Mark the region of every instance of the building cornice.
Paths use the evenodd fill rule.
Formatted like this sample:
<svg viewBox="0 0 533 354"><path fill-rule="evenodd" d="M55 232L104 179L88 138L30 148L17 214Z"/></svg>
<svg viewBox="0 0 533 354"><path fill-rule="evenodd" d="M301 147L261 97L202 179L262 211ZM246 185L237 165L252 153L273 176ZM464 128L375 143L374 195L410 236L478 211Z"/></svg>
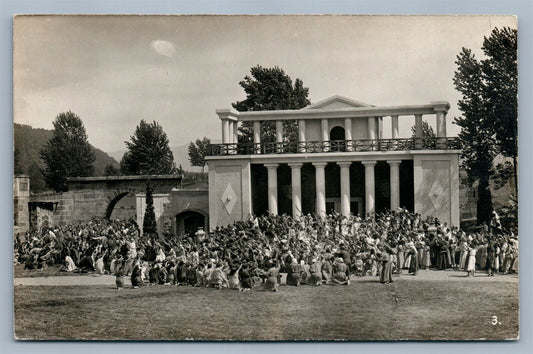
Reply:
<svg viewBox="0 0 533 354"><path fill-rule="evenodd" d="M216 112L220 119L247 121L291 120L306 119L324 119L347 118L374 117L393 116L408 116L430 114L435 114L438 112L447 112L451 105L446 101L435 101L430 104L424 105L383 106L379 107L367 106L369 107L356 107L329 109L312 109L290 110L262 111L256 111L238 112L231 109L218 109Z"/></svg>

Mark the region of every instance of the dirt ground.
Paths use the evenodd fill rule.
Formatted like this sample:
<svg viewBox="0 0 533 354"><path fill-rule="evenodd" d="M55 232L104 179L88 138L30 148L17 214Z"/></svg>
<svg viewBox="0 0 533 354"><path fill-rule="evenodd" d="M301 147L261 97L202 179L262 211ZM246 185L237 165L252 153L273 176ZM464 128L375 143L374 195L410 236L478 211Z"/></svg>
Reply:
<svg viewBox="0 0 533 354"><path fill-rule="evenodd" d="M137 289L127 288L117 291L114 286L114 276L88 276L33 278L15 278L14 301L16 338L22 339L179 340L428 340L476 340L485 339L500 340L518 337L518 276L505 276L466 278L462 272L446 271L423 271L416 277L407 275L395 276L393 284L380 284L376 277L355 278L349 286L302 286L298 287L282 286L278 292L221 290L180 286L156 286ZM42 285L17 285L26 280L41 281ZM54 282L69 280L83 285L59 285Z"/></svg>

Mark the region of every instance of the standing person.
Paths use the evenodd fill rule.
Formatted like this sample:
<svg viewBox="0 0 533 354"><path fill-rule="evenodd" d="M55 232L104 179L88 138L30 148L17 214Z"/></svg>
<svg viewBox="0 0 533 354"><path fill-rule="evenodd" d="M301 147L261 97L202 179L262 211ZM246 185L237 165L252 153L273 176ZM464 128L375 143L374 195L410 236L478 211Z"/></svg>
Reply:
<svg viewBox="0 0 533 354"><path fill-rule="evenodd" d="M469 247L469 251L468 255L467 266L466 265L467 276L470 276L475 277L476 263L477 248L477 244L476 240L473 240Z"/></svg>
<svg viewBox="0 0 533 354"><path fill-rule="evenodd" d="M134 288L138 288L143 285L142 284L143 282L141 276L141 269L140 265L139 260L135 260L131 275L131 279L132 287Z"/></svg>
<svg viewBox="0 0 533 354"><path fill-rule="evenodd" d="M278 290L279 284L278 280L280 269L279 264L278 266L277 260L273 261L268 261L267 263L269 268L268 269L266 273L266 276L265 289L268 290L275 292Z"/></svg>
<svg viewBox="0 0 533 354"><path fill-rule="evenodd" d="M397 249L398 249L397 254L397 261L396 272L399 274L401 274L404 262L404 248L405 242L402 240L400 240Z"/></svg>
<svg viewBox="0 0 533 354"><path fill-rule="evenodd" d="M494 272L495 268L497 271L496 264L496 246L497 248L495 241L491 238L490 238L487 244L487 266L486 264L487 271L487 275L490 276L494 276Z"/></svg>
<svg viewBox="0 0 533 354"><path fill-rule="evenodd" d="M380 252L378 260L381 262L380 283L385 284L389 284L387 283L393 282L392 277L392 260L391 262L392 253L390 249L386 243L383 248L382 252Z"/></svg>
<svg viewBox="0 0 533 354"><path fill-rule="evenodd" d="M418 273L419 269L418 256L418 252L413 242L411 240L408 245L409 249L408 253L411 257L411 260L409 266L409 273L413 274L415 277Z"/></svg>
<svg viewBox="0 0 533 354"><path fill-rule="evenodd" d="M119 258L116 263L115 268L116 281L117 291L123 288L124 286L124 264L122 258Z"/></svg>
<svg viewBox="0 0 533 354"><path fill-rule="evenodd" d="M459 243L460 254L459 259L459 266L458 264L459 269L466 270L466 265L468 253L468 244L467 239L465 234L463 234Z"/></svg>

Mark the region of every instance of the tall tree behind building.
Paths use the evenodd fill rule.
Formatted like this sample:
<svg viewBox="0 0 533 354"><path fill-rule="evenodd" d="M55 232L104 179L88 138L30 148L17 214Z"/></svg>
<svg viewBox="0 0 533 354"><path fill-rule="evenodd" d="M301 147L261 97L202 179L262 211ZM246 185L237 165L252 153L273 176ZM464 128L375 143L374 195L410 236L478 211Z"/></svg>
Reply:
<svg viewBox="0 0 533 354"><path fill-rule="evenodd" d="M517 32L508 28L501 30L496 28L492 32L490 37L485 37L482 48L486 58L481 61L477 60L470 49L463 48L456 61L457 67L453 80L456 89L464 96L458 103L463 116L454 118L454 123L462 127L459 137L462 143L462 165L467 171L470 183L478 181L477 223L489 222L493 208L491 192L489 188L489 178L494 172L494 158L499 154L513 157L516 165L517 147L517 119L516 96L517 92L516 45Z"/></svg>
<svg viewBox="0 0 533 354"><path fill-rule="evenodd" d="M303 108L311 103L308 99L309 89L303 86L303 82L298 77L293 84L292 79L279 67L269 68L264 68L258 65L250 69L251 76L246 76L238 83L244 90L247 96L245 100L233 103L232 106L239 111L254 111L275 110L298 109ZM261 124L261 140L265 142L271 142L275 141L276 132L275 127L275 122L263 121ZM285 141L297 142L297 121L293 120L286 120L283 122L284 130L284 137ZM251 122L243 122L239 129L240 133L239 140L240 143L245 143L253 142L253 126Z"/></svg>
<svg viewBox="0 0 533 354"><path fill-rule="evenodd" d="M206 164L205 156L212 155L210 139L205 136L202 140L198 139L194 142L190 142L188 148L188 152L189 160L192 166L197 166L202 168L202 173L204 173L204 168Z"/></svg>
<svg viewBox="0 0 533 354"><path fill-rule="evenodd" d="M68 187L66 182L68 177L79 177L92 176L94 172L93 162L95 161L95 155L88 142L86 131L80 118L69 110L68 112L59 114L53 124L54 128L53 136L40 151L40 156L45 165L41 171L48 186L57 191L66 191Z"/></svg>
<svg viewBox="0 0 533 354"><path fill-rule="evenodd" d="M134 133L130 138L132 140L124 142L129 150L123 156L120 164L121 172L126 175L145 175L174 174L176 169L172 152L169 146L169 140L161 125L154 121L151 124L141 120Z"/></svg>

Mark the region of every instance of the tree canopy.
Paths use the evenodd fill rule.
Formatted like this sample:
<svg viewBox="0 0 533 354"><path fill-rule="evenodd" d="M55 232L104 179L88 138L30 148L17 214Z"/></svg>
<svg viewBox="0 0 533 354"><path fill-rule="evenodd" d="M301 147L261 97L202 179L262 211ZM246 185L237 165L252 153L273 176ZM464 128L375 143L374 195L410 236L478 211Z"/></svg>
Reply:
<svg viewBox="0 0 533 354"><path fill-rule="evenodd" d="M423 146L428 147L433 146L436 141L436 135L433 129L425 119L422 123L422 136ZM412 134L412 139L416 139L416 126L412 126L411 128Z"/></svg>
<svg viewBox="0 0 533 354"><path fill-rule="evenodd" d="M202 168L202 173L204 172L204 168L206 164L205 157L212 154L211 143L209 138L205 137L202 139L198 139L194 142L190 142L188 148L188 152L189 160L192 166L197 166Z"/></svg>
<svg viewBox="0 0 533 354"><path fill-rule="evenodd" d="M123 156L120 165L121 172L126 175L146 175L173 174L176 170L172 151L169 146L169 141L161 125L154 121L151 124L141 120L134 133L130 138L132 140L124 142L129 150Z"/></svg>
<svg viewBox="0 0 533 354"><path fill-rule="evenodd" d="M79 177L92 176L94 172L93 162L95 161L95 155L90 146L84 126L80 118L75 114L70 111L59 114L53 123L54 129L52 138L47 142L40 152L40 156L43 161L45 166L41 171L44 177L46 184L57 191L65 191L68 189L67 182L67 177Z"/></svg>
<svg viewBox="0 0 533 354"><path fill-rule="evenodd" d="M146 189L146 205L145 212L143 220L143 234L147 235L150 234L157 234L157 226L154 208L153 201L153 187L151 184L147 184Z"/></svg>
<svg viewBox="0 0 533 354"><path fill-rule="evenodd" d="M489 37L485 37L482 49L486 57L482 60L478 60L470 49L463 48L456 61L457 67L453 80L455 87L464 97L457 103L463 116L454 118L454 123L462 127L459 135L462 145L462 165L465 169L471 183L478 181L478 194L477 217L478 223L486 222L490 220L493 207L491 192L489 186L489 178L494 172L494 158L499 154L516 158L517 152L516 138L517 132L517 99L516 40L517 32L508 28L500 30L495 28Z"/></svg>
<svg viewBox="0 0 533 354"><path fill-rule="evenodd" d="M303 108L311 103L308 99L309 89L304 87L302 79L297 78L294 83L290 77L280 67L266 68L258 65L251 68L250 72L251 76L246 76L238 83L244 90L247 96L245 100L236 102L231 105L238 111L254 111L275 110L298 109ZM261 122L261 137L262 141L269 142L275 141L275 122ZM285 140L290 141L297 141L297 122L294 120L284 120ZM240 132L239 142L253 142L253 128L251 122L243 122L239 128Z"/></svg>

